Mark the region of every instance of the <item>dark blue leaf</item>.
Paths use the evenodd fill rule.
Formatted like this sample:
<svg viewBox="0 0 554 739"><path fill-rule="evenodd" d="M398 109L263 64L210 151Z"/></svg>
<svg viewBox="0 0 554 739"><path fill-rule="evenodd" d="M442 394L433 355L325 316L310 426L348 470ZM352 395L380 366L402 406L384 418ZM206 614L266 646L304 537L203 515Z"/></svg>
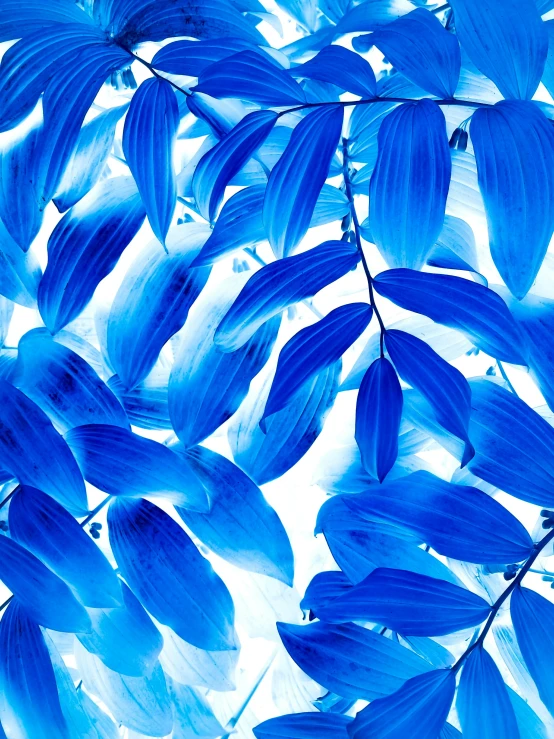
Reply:
<svg viewBox="0 0 554 739"><path fill-rule="evenodd" d="M253 733L257 739L348 739L347 727L353 718L338 714L309 712L281 716L267 720L253 728Z"/></svg>
<svg viewBox="0 0 554 739"><path fill-rule="evenodd" d="M306 627L282 623L278 624L279 634L287 651L295 662L313 679L324 687L344 697L358 699L373 700L393 693L408 679L431 669L431 665L406 647L375 632L355 624L330 625L319 622Z"/></svg>
<svg viewBox="0 0 554 739"><path fill-rule="evenodd" d="M156 77L146 80L133 95L130 107L125 119L122 144L125 157L138 188L152 229L156 237L164 244L172 219L176 203L176 181L173 163L173 150L179 122L178 106L175 92L169 82L163 81Z"/></svg>
<svg viewBox="0 0 554 739"><path fill-rule="evenodd" d="M14 372L13 383L46 412L59 431L63 433L73 427L93 423L111 424L129 428L129 422L123 408L118 400L87 362L74 352L53 339L46 329L34 329L23 336L18 343L18 357Z"/></svg>
<svg viewBox="0 0 554 739"><path fill-rule="evenodd" d="M172 426L169 415L168 400L169 371L155 368L144 381L135 386L132 390L127 390L116 374L107 381L108 386L121 402L132 425L145 429L160 430L170 430Z"/></svg>
<svg viewBox="0 0 554 739"><path fill-rule="evenodd" d="M438 422L448 431L466 443L465 450L462 462L462 467L473 457L474 451L468 436L468 427L471 408L471 391L467 381L460 371L450 365L435 352L424 342L405 332L390 329L385 335L386 348L401 378L419 392L431 406Z"/></svg>
<svg viewBox="0 0 554 739"><path fill-rule="evenodd" d="M291 68L292 76L332 83L345 90L362 97L376 97L376 84L375 75L369 63L357 54L341 46L335 45L330 45L321 50L313 59L299 66Z"/></svg>
<svg viewBox="0 0 554 739"><path fill-rule="evenodd" d="M207 510L208 502L204 488L186 461L170 449L156 441L137 435L126 429L111 425L90 424L72 429L66 434L65 438L77 460L86 480L96 487L111 495L135 498L149 496L166 498L179 505L199 510Z"/></svg>
<svg viewBox="0 0 554 739"><path fill-rule="evenodd" d="M330 601L342 594L352 587L352 583L344 573L340 571L324 571L315 575L310 582L300 603L301 610L310 611L316 618L318 609L324 606Z"/></svg>
<svg viewBox="0 0 554 739"><path fill-rule="evenodd" d="M491 108L482 108L474 113L471 123L471 136L475 151L480 188L486 208L491 255L502 278L517 299L523 298L533 283L545 256L554 228L554 132L552 125L537 106L528 101L501 101ZM521 249L522 242L528 245L526 249Z"/></svg>
<svg viewBox="0 0 554 739"><path fill-rule="evenodd" d="M355 437L360 450L362 463L368 474L382 482L396 461L398 454L398 442L403 402L401 387L394 368L386 358L380 357L373 362L362 379L357 399Z"/></svg>
<svg viewBox="0 0 554 739"><path fill-rule="evenodd" d="M86 610L77 600L66 583L39 560L36 556L12 539L2 534L0 538L0 579L11 590L17 602L23 606L30 617L39 624L56 631L67 632L90 631L91 623Z"/></svg>
<svg viewBox="0 0 554 739"><path fill-rule="evenodd" d="M454 671L441 669L417 676L407 681L396 693L373 702L359 713L349 728L349 736L353 739L363 739L370 736L375 739L436 739L444 727L453 700L456 687L456 679Z"/></svg>
<svg viewBox="0 0 554 739"><path fill-rule="evenodd" d="M480 646L473 650L464 663L457 695L456 706L465 739L496 739L500 737L507 739L520 739L519 729L505 683L498 668L488 652Z"/></svg>
<svg viewBox="0 0 554 739"><path fill-rule="evenodd" d="M446 581L407 571L395 569L379 568L345 594L336 598L318 612L320 619L334 623L341 623L354 620L375 622L402 634L418 636L440 636L481 624L489 614L491 606L479 596L470 591Z"/></svg>
<svg viewBox="0 0 554 739"><path fill-rule="evenodd" d="M36 308L36 303L38 286L43 273L35 256L32 252L24 252L14 240L0 220L0 295L28 308Z"/></svg>
<svg viewBox="0 0 554 739"><path fill-rule="evenodd" d="M171 627L178 636L197 647L209 650L226 650L235 646L236 638L233 625L234 615L233 601L224 583L213 570L209 562L202 557L184 530L163 511L146 500L133 501L121 499L113 501L108 512L108 521L111 547L122 574L133 591L145 607L158 621Z"/></svg>
<svg viewBox="0 0 554 739"><path fill-rule="evenodd" d="M255 111L244 118L213 148L202 157L195 171L193 181L193 191L196 202L201 213L208 221L215 221L226 187L230 181L248 161L265 140L274 126L278 117L274 111Z"/></svg>
<svg viewBox="0 0 554 739"><path fill-rule="evenodd" d="M281 67L265 54L252 51L243 51L212 64L201 71L198 83L194 90L219 98L238 98L264 105L284 106L306 103L306 97L300 85Z"/></svg>
<svg viewBox="0 0 554 739"><path fill-rule="evenodd" d="M44 412L21 392L4 380L0 380L0 466L10 471L23 484L38 488L55 499L76 516L85 516L87 511L87 500L84 482L76 462L62 436L59 435Z"/></svg>
<svg viewBox="0 0 554 739"><path fill-rule="evenodd" d="M462 219L447 215L444 220L443 228L436 243L427 259L427 264L439 268L478 272L478 264L474 233L471 227Z"/></svg>
<svg viewBox="0 0 554 739"><path fill-rule="evenodd" d="M476 488L448 483L425 471L419 471L381 487L374 486L369 492L341 497L345 504L363 518L405 527L442 555L469 562L502 564L519 562L531 555L533 542L523 525L507 510L490 496Z"/></svg>
<svg viewBox="0 0 554 739"><path fill-rule="evenodd" d="M400 106L387 116L380 128L378 138L379 154L371 180L370 191L371 206L370 213L370 226L372 237L389 266L420 269L438 238L442 228L451 173L451 161L444 116L438 106L429 99Z"/></svg>
<svg viewBox="0 0 554 739"><path fill-rule="evenodd" d="M77 5L66 0L51 0L46 4L41 0L3 0L2 15L0 22L0 41L6 41L20 38L55 24L76 23L91 24L91 18ZM85 24L82 30L85 34L87 29Z"/></svg>
<svg viewBox="0 0 554 739"><path fill-rule="evenodd" d="M153 368L164 345L185 324L190 308L206 284L211 270L207 267L191 269L190 265L210 231L204 224L187 223L174 228L166 243L167 253L162 250L157 242L150 243L135 261L125 277L113 301L107 325L107 350L110 364L126 387L130 389L146 378Z"/></svg>
<svg viewBox="0 0 554 739"><path fill-rule="evenodd" d="M308 230L319 194L329 174L329 169L341 135L344 111L343 107L330 105L321 107L309 112L294 129L290 142L281 158L272 171L267 187L263 210L263 217L268 239L277 258L288 256L298 245Z"/></svg>
<svg viewBox="0 0 554 739"><path fill-rule="evenodd" d="M38 290L39 309L44 322L52 333L57 332L81 313L91 299L98 284L114 267L125 248L137 233L145 218L145 211L133 179L117 177L99 184L63 217L52 232L48 244L48 264Z"/></svg>
<svg viewBox="0 0 554 739"><path fill-rule="evenodd" d="M280 352L276 371L265 407L262 422L275 413L281 410L291 402L301 390L303 386L322 371L339 360L344 353L363 332L371 320L373 311L370 305L365 303L351 303L333 310L316 323L301 330L290 339Z"/></svg>
<svg viewBox="0 0 554 739"><path fill-rule="evenodd" d="M288 536L276 512L266 501L261 491L245 473L224 457L206 448L197 446L187 452L186 457L195 473L206 488L210 502L210 512L202 515L178 507L177 511L187 526L200 541L220 557L243 569L273 577L292 587L294 572L294 559Z"/></svg>
<svg viewBox="0 0 554 739"><path fill-rule="evenodd" d="M547 32L534 2L522 4L519 0L485 0L453 0L451 6L454 12L456 31L462 46L478 69L495 83L505 98L531 98L537 89L543 72L548 46Z"/></svg>
<svg viewBox="0 0 554 739"><path fill-rule="evenodd" d="M11 501L9 509L9 527L12 538L33 553L56 574L70 586L84 605L93 608L107 608L121 605L122 599L120 584L109 562L83 529L67 511L50 497L36 489L28 486L20 486Z"/></svg>
<svg viewBox="0 0 554 739"><path fill-rule="evenodd" d="M168 44L158 51L152 60L152 64L156 69L174 74L198 77L209 66L215 62L221 61L241 51L259 51L250 41L240 38L228 37L198 41L186 39Z"/></svg>
<svg viewBox="0 0 554 739"><path fill-rule="evenodd" d="M367 3L362 3L358 6L351 7L337 25L336 32L343 34L360 31L373 31L386 25L405 14L413 10L413 4L404 0L383 1L381 0L374 1Z"/></svg>
<svg viewBox="0 0 554 739"><path fill-rule="evenodd" d="M258 328L270 318L278 314L290 305L314 295L325 286L338 279L357 266L359 259L359 253L355 245L341 241L328 241L321 245L299 255L276 261L262 268L250 278L218 327L215 336L215 343L224 351L233 351L241 347L251 338Z"/></svg>
<svg viewBox="0 0 554 739"><path fill-rule="evenodd" d="M480 284L451 275L421 273L411 270L390 270L378 274L374 281L375 289L382 295L407 310L423 314L440 323L463 332L475 345L488 354L501 360L517 364L526 364L525 355L526 351L522 335L505 303L495 292Z"/></svg>

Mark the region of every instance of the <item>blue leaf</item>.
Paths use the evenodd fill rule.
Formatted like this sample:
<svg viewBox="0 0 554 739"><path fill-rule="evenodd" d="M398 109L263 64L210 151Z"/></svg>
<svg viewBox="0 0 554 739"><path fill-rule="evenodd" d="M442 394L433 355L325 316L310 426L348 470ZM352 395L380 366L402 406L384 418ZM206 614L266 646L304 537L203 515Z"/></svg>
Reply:
<svg viewBox="0 0 554 739"><path fill-rule="evenodd" d="M345 90L362 97L375 97L377 93L375 75L369 63L357 54L341 46L331 45L325 47L311 60L299 66L291 68L291 76L309 79L314 79L331 83Z"/></svg>
<svg viewBox="0 0 554 739"><path fill-rule="evenodd" d="M187 452L186 457L195 473L206 488L210 501L210 509L208 514L195 513L178 507L177 512L194 535L217 555L241 568L273 577L292 587L294 572L294 559L288 536L276 512L266 501L261 491L245 473L224 457L206 448L197 446Z"/></svg>
<svg viewBox="0 0 554 739"><path fill-rule="evenodd" d="M471 652L464 663L457 695L456 706L465 739L496 739L500 736L504 739L521 739L515 715L506 686L499 670L491 656L480 646Z"/></svg>
<svg viewBox="0 0 554 739"><path fill-rule="evenodd" d="M215 221L226 187L230 181L249 160L265 140L275 125L278 115L272 111L255 111L244 118L213 148L202 157L195 171L193 181L193 191L196 202L201 213L208 221Z"/></svg>
<svg viewBox="0 0 554 739"><path fill-rule="evenodd" d="M270 318L278 314L290 305L314 295L325 286L338 279L357 266L359 259L359 253L355 245L341 241L329 241L301 254L276 261L265 266L251 277L219 325L215 334L215 344L224 351L233 351L240 348L251 338L258 328Z"/></svg>
<svg viewBox="0 0 554 739"><path fill-rule="evenodd" d="M541 80L551 96L554 89L554 24L551 19L550 21L545 22L545 24L548 36L548 51L543 75Z"/></svg>
<svg viewBox="0 0 554 739"><path fill-rule="evenodd" d="M269 241L277 258L288 256L298 245L308 230L319 194L329 174L329 169L341 135L344 111L343 107L330 105L321 107L309 112L294 129L290 142L281 158L272 171L267 187L263 210L263 219Z"/></svg>
<svg viewBox="0 0 554 739"><path fill-rule="evenodd" d="M357 714L354 721L349 727L349 736L353 739L360 739L370 736L375 739L436 739L444 727L454 696L456 685L455 673L451 670L440 669L409 679L395 694L375 701Z"/></svg>
<svg viewBox="0 0 554 739"><path fill-rule="evenodd" d="M310 621L313 617L317 617L317 612L319 608L324 606L330 601L337 597L351 588L352 584L344 572L338 571L324 571L315 575L310 582L300 603L300 606L303 611L310 611Z"/></svg>
<svg viewBox="0 0 554 739"><path fill-rule="evenodd" d="M146 496L163 497L176 504L198 510L207 510L208 502L204 488L186 461L170 449L156 441L137 435L126 429L111 425L91 424L72 429L66 434L65 438L77 460L86 480L96 487L111 495L135 498Z"/></svg>
<svg viewBox="0 0 554 739"><path fill-rule="evenodd" d="M379 0L370 2L362 3L358 6L351 7L346 13L337 25L336 32L342 34L360 31L373 31L384 26L405 14L413 10L413 5L405 0L387 0L383 2Z"/></svg>
<svg viewBox="0 0 554 739"><path fill-rule="evenodd" d="M178 75L184 75L198 78L205 69L212 64L223 60L242 51L259 51L250 41L235 37L211 39L200 41L195 41L188 39L181 40L168 44L158 51L152 60L152 64L156 69Z"/></svg>
<svg viewBox="0 0 554 739"><path fill-rule="evenodd" d="M96 739L120 739L119 729L105 711L104 711L93 701L89 697L86 692L80 689L79 694L82 707L86 714L89 718L97 734Z"/></svg>
<svg viewBox="0 0 554 739"><path fill-rule="evenodd" d="M340 220L345 216L350 213L350 205L347 197L343 191L328 184L324 184L317 199L310 223L308 227L313 228Z"/></svg>
<svg viewBox="0 0 554 739"><path fill-rule="evenodd" d="M474 233L471 227L462 219L447 215L444 220L443 228L436 243L427 259L428 265L444 269L466 270L478 273L478 264Z"/></svg>
<svg viewBox="0 0 554 739"><path fill-rule="evenodd" d="M23 484L38 488L66 507L72 515L85 516L87 511L87 499L83 478L67 444L54 428L44 412L21 392L4 380L0 380L0 466L10 471Z"/></svg>
<svg viewBox="0 0 554 739"><path fill-rule="evenodd" d="M0 295L28 308L35 308L36 304L38 287L42 274L40 266L33 252L24 252L14 240L0 220Z"/></svg>
<svg viewBox="0 0 554 739"><path fill-rule="evenodd" d="M533 504L550 506L554 504L554 430L547 421L516 396L493 382L482 379L471 381L472 399L472 413L469 433L476 452L469 466L471 472L501 490Z"/></svg>
<svg viewBox="0 0 554 739"><path fill-rule="evenodd" d="M2 535L0 539L0 579L11 590L17 602L24 607L30 618L42 625L56 631L66 632L89 631L91 627L91 622L84 607L78 602L67 584L43 564L37 557L14 540Z"/></svg>
<svg viewBox="0 0 554 739"><path fill-rule="evenodd" d="M235 647L236 639L233 625L234 609L230 594L207 560L202 557L184 530L159 508L145 500L133 501L119 499L112 502L108 511L108 521L111 547L122 574L133 591L145 607L158 621L171 627L179 637L202 649L223 650Z"/></svg>
<svg viewBox="0 0 554 739"><path fill-rule="evenodd" d="M267 720L253 728L253 733L257 739L348 739L347 727L353 718L338 714L309 712L281 716Z"/></svg>
<svg viewBox="0 0 554 739"><path fill-rule="evenodd" d="M431 406L438 422L448 431L465 442L465 450L462 462L462 467L473 457L474 451L468 436L468 427L471 408L471 391L467 381L460 371L448 364L424 342L405 332L394 330L388 330L385 335L386 348L401 378L419 392Z"/></svg>
<svg viewBox="0 0 554 739"><path fill-rule="evenodd" d="M386 358L380 357L373 362L362 379L357 399L355 435L361 454L362 463L368 474L382 482L396 461L398 454L398 442L403 402L401 387L394 368Z"/></svg>
<svg viewBox="0 0 554 739"><path fill-rule="evenodd" d="M476 488L448 483L425 471L419 471L381 487L374 486L369 492L343 496L344 503L363 518L405 527L442 555L469 562L502 564L520 562L529 557L533 549L532 539L518 519L493 498Z"/></svg>
<svg viewBox="0 0 554 739"><path fill-rule="evenodd" d="M551 124L538 107L528 101L501 101L491 108L481 108L473 114L470 131L476 157L480 188L486 208L491 255L502 278L517 299L523 298L533 283L545 256L554 228L554 132ZM523 242L529 245L525 250L520 249Z"/></svg>
<svg viewBox="0 0 554 739"><path fill-rule="evenodd" d="M491 606L479 596L470 591L446 581L411 572L395 569L379 568L345 594L335 599L319 612L320 619L334 623L341 623L354 620L375 622L402 634L418 636L439 636L459 631L482 623L490 613Z"/></svg>
<svg viewBox="0 0 554 739"><path fill-rule="evenodd" d="M442 228L451 173L451 161L444 116L438 106L430 100L423 100L416 103L407 103L392 111L383 122L378 135L379 154L371 180L370 189L371 208L370 217L370 228L374 241L390 267L407 267L420 270L438 238Z"/></svg>
<svg viewBox="0 0 554 739"><path fill-rule="evenodd" d="M155 369L140 383L131 390L127 389L115 374L108 380L107 385L118 398L123 406L132 425L145 429L158 430L171 430L172 426L169 415L168 400L168 391L169 375L168 371Z"/></svg>
<svg viewBox="0 0 554 739"><path fill-rule="evenodd" d="M239 98L267 106L283 106L306 103L306 97L301 87L285 70L263 53L251 51L242 51L212 64L201 71L198 83L194 90L219 98Z"/></svg>
<svg viewBox="0 0 554 739"><path fill-rule="evenodd" d="M117 425L127 429L130 423L119 401L87 362L74 352L53 339L46 329L34 329L23 336L18 343L18 357L14 372L13 383L47 413L59 431L63 433L71 428L89 423L100 423Z"/></svg>
<svg viewBox="0 0 554 739"><path fill-rule="evenodd" d="M446 30L436 16L424 8L418 8L372 34L369 39L384 55L391 64L409 80L434 95L447 99L454 97L459 78L461 62L460 48L456 36Z"/></svg>
<svg viewBox="0 0 554 739"><path fill-rule="evenodd" d="M522 335L505 303L496 293L484 286L456 276L416 272L412 270L389 270L378 274L373 283L377 292L407 310L426 315L435 321L463 332L480 349L493 357L516 364L526 364L525 356L526 350Z"/></svg>
<svg viewBox="0 0 554 739"><path fill-rule="evenodd" d="M175 227L166 243L167 253L162 250L157 242L152 242L144 248L126 275L112 304L107 326L107 348L110 364L126 387L130 389L146 378L153 368L164 345L185 324L190 308L204 287L210 274L210 268L204 267L191 270L191 263L210 231L204 224L188 223Z"/></svg>
<svg viewBox="0 0 554 739"><path fill-rule="evenodd" d="M118 177L99 184L63 217L54 229L48 243L48 264L38 290L39 310L46 325L52 333L57 332L81 313L91 299L98 284L114 267L125 248L137 233L145 218L145 211L134 182L131 177L123 178Z"/></svg>
<svg viewBox="0 0 554 739"><path fill-rule="evenodd" d="M548 739L548 729L527 702L508 686L507 687L508 695L516 717L521 739Z"/></svg>
<svg viewBox="0 0 554 739"><path fill-rule="evenodd" d="M125 119L122 144L125 157L138 188L153 232L160 242L164 244L172 219L176 203L176 179L173 164L173 150L179 122L178 105L174 90L170 84L157 78L151 78L142 83L133 96L130 107Z"/></svg>
<svg viewBox="0 0 554 739"><path fill-rule="evenodd" d="M485 0L453 0L451 6L454 12L456 31L462 46L478 69L496 84L505 98L517 98L530 99L536 91L543 72L548 46L547 32L534 1L523 5L517 0Z"/></svg>
<svg viewBox="0 0 554 739"><path fill-rule="evenodd" d="M316 323L301 330L290 339L280 352L277 367L262 419L262 424L269 417L289 404L312 378L328 367L337 362L345 352L363 332L371 320L373 311L370 305L365 303L351 303L333 310Z"/></svg>
<svg viewBox="0 0 554 739"><path fill-rule="evenodd" d="M201 692L194 688L182 685L174 681L169 681L168 685L174 713L174 725L172 739L188 739L188 737L198 736L204 739L213 739L225 735L225 730L216 718L210 705Z"/></svg>
<svg viewBox="0 0 554 739"><path fill-rule="evenodd" d="M9 509L9 525L11 537L34 554L46 565L69 585L83 604L91 608L107 608L121 605L122 599L120 584L109 562L83 529L67 511L50 497L36 489L28 486L20 486L11 501Z"/></svg>
<svg viewBox="0 0 554 739"><path fill-rule="evenodd" d="M51 0L46 4L41 0L4 0L2 17L0 21L0 41L6 41L23 37L36 31L57 24L74 23L91 24L91 18L78 6L66 0ZM82 29L86 33L86 25Z"/></svg>
<svg viewBox="0 0 554 739"><path fill-rule="evenodd" d="M0 623L0 671L2 686L2 693L0 697L0 718L4 729L9 737L33 737L33 739L70 739L69 730L62 713L54 672L47 647L41 629L30 617L22 606L13 601L8 607Z"/></svg>
<svg viewBox="0 0 554 739"><path fill-rule="evenodd" d="M269 389L269 382L260 393L252 394L243 407L229 431L229 441L235 462L259 485L280 477L300 460L316 440L322 430L325 419L336 398L341 370L340 361L325 370L305 384L295 399L284 409L274 414L267 420L265 434L260 428L259 423L264 412L264 408Z"/></svg>
<svg viewBox="0 0 554 739"><path fill-rule="evenodd" d="M334 626L318 622L306 627L282 623L278 624L279 634L288 653L304 672L324 687L344 697L358 699L373 700L393 693L408 679L430 670L431 665L406 647L375 632L355 624L346 623Z"/></svg>
<svg viewBox="0 0 554 739"><path fill-rule="evenodd" d="M114 608L96 608L89 611L93 628L90 633L76 635L80 642L91 654L95 654L108 668L120 674L137 677L149 674L155 666L163 645L162 637L149 616L128 587L121 582L123 606Z"/></svg>

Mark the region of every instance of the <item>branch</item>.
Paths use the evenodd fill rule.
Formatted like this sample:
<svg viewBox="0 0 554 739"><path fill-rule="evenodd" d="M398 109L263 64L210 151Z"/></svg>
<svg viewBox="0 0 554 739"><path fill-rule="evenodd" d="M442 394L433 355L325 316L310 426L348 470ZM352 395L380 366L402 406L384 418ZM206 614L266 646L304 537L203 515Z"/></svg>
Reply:
<svg viewBox="0 0 554 739"><path fill-rule="evenodd" d="M353 101L344 101L322 102L307 103L284 110L278 113L278 117L294 112L306 109L327 106L340 106L347 107L380 103L417 103L422 99L417 99L397 97L374 97L367 99L361 99ZM425 98L430 100L438 105L446 105L477 108L482 107L493 107L492 104L482 102L466 100L461 100L453 98L449 99L441 99Z"/></svg>
<svg viewBox="0 0 554 739"><path fill-rule="evenodd" d="M157 78L167 82L176 90L188 97L193 95L191 92L179 86L173 82L168 78L159 73L152 64L151 64L134 53L129 49L123 46L122 48L137 61L146 67Z"/></svg>

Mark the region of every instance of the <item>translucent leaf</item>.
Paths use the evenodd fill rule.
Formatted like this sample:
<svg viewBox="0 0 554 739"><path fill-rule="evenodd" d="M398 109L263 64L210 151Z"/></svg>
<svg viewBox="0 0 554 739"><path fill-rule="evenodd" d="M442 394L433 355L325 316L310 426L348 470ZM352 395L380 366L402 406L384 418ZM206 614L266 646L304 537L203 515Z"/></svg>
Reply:
<svg viewBox="0 0 554 739"><path fill-rule="evenodd" d="M413 10L413 5L405 0L372 0L350 8L337 25L337 32L343 34L360 31L374 31L389 23L403 15Z"/></svg>
<svg viewBox="0 0 554 739"><path fill-rule="evenodd" d="M436 243L427 259L428 265L445 269L465 270L478 272L478 264L475 240L472 228L462 219L447 215L444 221L443 228Z"/></svg>
<svg viewBox="0 0 554 739"><path fill-rule="evenodd" d="M358 55L341 46L335 45L325 46L312 60L291 69L291 74L295 77L299 77L307 79L314 79L334 84L345 90L362 97L374 97L376 93L376 82L373 70L367 61Z"/></svg>
<svg viewBox="0 0 554 739"><path fill-rule="evenodd" d="M143 381L130 390L126 388L116 375L112 376L107 382L108 386L121 402L132 425L145 429L154 430L172 430L168 406L168 393L169 371L155 368Z"/></svg>
<svg viewBox="0 0 554 739"><path fill-rule="evenodd" d="M156 69L174 74L198 77L207 67L216 62L221 61L241 51L259 51L250 41L241 38L233 37L220 38L197 41L186 39L167 44L157 52L152 60L152 64Z"/></svg>
<svg viewBox="0 0 554 739"><path fill-rule="evenodd" d="M0 295L28 308L36 307L37 292L42 273L40 266L34 254L30 252L25 253L12 238L0 220Z"/></svg>
<svg viewBox="0 0 554 739"><path fill-rule="evenodd" d="M215 717L210 705L197 689L179 684L178 682L170 681L169 688L174 714L174 725L172 739L187 739L192 736L204 739L213 739L225 735L225 730Z"/></svg>
<svg viewBox="0 0 554 739"><path fill-rule="evenodd" d="M352 721L351 717L338 714L323 713L323 714L309 712L281 716L264 721L253 729L254 734L257 739L316 739L348 739L347 726Z"/></svg>
<svg viewBox="0 0 554 739"><path fill-rule="evenodd" d="M96 735L95 739L119 739L120 735L117 727L110 717L95 703L91 699L82 689L79 692L80 699L83 709L89 718L91 723L96 731Z"/></svg>

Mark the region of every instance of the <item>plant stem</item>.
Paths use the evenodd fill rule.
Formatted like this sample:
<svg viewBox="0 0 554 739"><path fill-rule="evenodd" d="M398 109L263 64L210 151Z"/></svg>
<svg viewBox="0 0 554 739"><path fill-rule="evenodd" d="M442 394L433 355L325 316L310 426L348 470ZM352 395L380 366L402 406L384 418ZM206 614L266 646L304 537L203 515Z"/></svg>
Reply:
<svg viewBox="0 0 554 739"><path fill-rule="evenodd" d="M373 280L362 246L360 225L355 207L352 186L349 169L348 156L348 140L343 137L343 173L346 195L348 199L353 223L356 242L365 274L367 279L370 303L377 318L380 328L380 356L384 357L384 336L386 332L386 328L376 304L373 286Z"/></svg>
<svg viewBox="0 0 554 739"><path fill-rule="evenodd" d="M193 95L191 92L179 86L158 72L153 65L143 59L134 53L129 49L125 47L121 47L128 53L137 61L147 68L157 78L167 82L176 90L188 97Z"/></svg>
<svg viewBox="0 0 554 739"><path fill-rule="evenodd" d="M17 490L17 487L9 493L0 503L0 509L2 509L9 501L13 496Z"/></svg>
<svg viewBox="0 0 554 739"><path fill-rule="evenodd" d="M264 665L253 686L240 707L233 717L227 722L227 727L233 730L242 716L268 672L277 654L277 648L272 653L267 663ZM223 736L222 739L228 739L233 732L231 731Z"/></svg>
<svg viewBox="0 0 554 739"><path fill-rule="evenodd" d="M306 109L327 106L340 106L347 107L379 103L416 103L421 101L418 99L395 97L375 97L367 99L361 99L353 101L344 101L322 102L307 103L283 110L278 113L278 117L294 112ZM492 105L487 103L467 100L460 100L453 98L449 99L430 99L438 105L447 105L478 108L481 107L492 107Z"/></svg>
<svg viewBox="0 0 554 739"><path fill-rule="evenodd" d="M510 380L509 379L501 361L497 359L497 364L500 374L507 384L511 392L517 397L519 397Z"/></svg>
<svg viewBox="0 0 554 739"><path fill-rule="evenodd" d="M108 495L100 504L93 509L90 513L80 524L81 527L83 527L93 519L97 514L101 510L107 505L112 498L112 495Z"/></svg>

